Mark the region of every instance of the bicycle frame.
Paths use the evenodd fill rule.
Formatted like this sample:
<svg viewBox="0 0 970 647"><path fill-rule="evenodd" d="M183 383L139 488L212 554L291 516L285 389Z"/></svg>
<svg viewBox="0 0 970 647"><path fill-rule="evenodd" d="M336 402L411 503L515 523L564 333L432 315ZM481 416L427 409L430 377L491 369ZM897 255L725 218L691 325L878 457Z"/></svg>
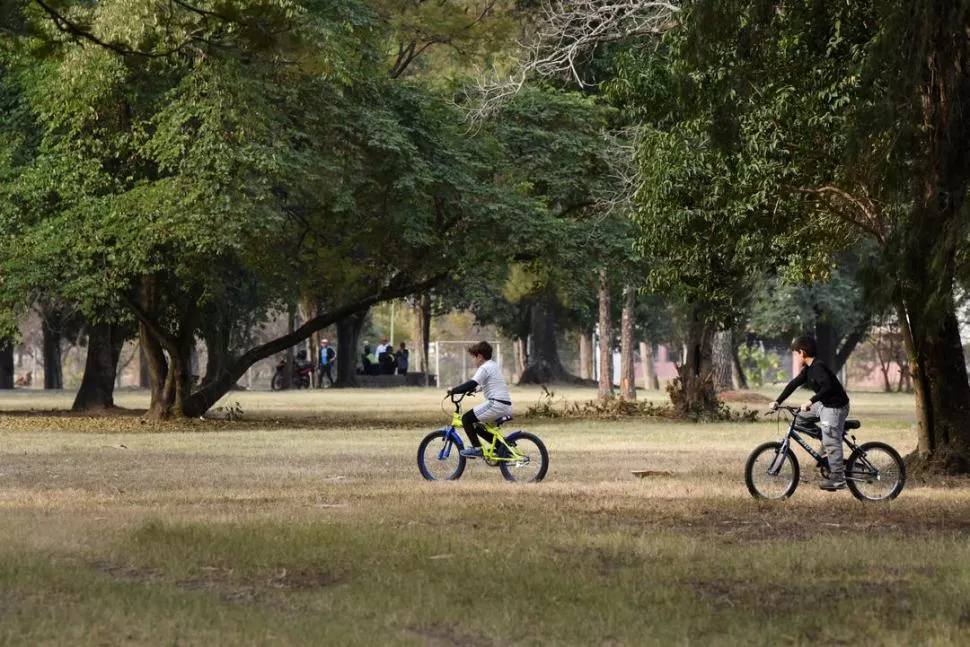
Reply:
<svg viewBox="0 0 970 647"><path fill-rule="evenodd" d="M778 410L785 410L791 415L788 430L781 441L781 446L773 462L769 467L768 474L776 477L784 463L784 458L787 454L793 440L807 452L816 462L816 466L821 467L826 459L808 443L800 434L805 434L817 440L821 440L821 429L814 425L818 418L803 418L799 425L800 408L783 406ZM858 448L855 437L843 429L843 442L851 449L845 456L849 455ZM846 480L865 480L865 477L846 472ZM866 458L862 457L864 462L868 464ZM870 463L867 468L874 469Z"/></svg>
<svg viewBox="0 0 970 647"><path fill-rule="evenodd" d="M492 442L482 446L483 459L492 466L502 462L515 462L529 459L517 451L513 441L518 432L514 432L507 437L500 432L498 427L512 419L512 416L504 416L495 421L495 425L484 422L478 422L487 432L492 433ZM439 452L438 459L446 459L450 454L451 448L456 445L460 449L465 447L458 430L463 430L461 406L461 401L472 393L464 393L462 394L452 394L450 398L455 407L450 426L445 430L448 440Z"/></svg>

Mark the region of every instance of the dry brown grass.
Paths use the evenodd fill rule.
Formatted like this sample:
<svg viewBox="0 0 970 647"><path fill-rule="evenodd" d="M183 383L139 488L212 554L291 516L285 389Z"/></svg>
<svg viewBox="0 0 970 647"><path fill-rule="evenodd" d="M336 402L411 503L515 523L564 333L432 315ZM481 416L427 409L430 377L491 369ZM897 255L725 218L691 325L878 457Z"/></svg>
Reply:
<svg viewBox="0 0 970 647"><path fill-rule="evenodd" d="M107 419L0 413L0 588L8 591L0 608L0 644L407 644L430 645L578 644L766 644L876 640L877 644L963 644L970 635L970 552L965 541L970 525L970 490L963 481L908 485L899 500L887 505L859 504L846 493L830 494L804 482L789 502L753 502L743 485L743 461L754 446L780 434L774 423L694 425L638 420L617 421L520 419L513 423L541 435L550 449L551 469L545 483L529 486L507 484L497 471L475 462L458 483L424 483L415 466L416 447L423 435L450 417L439 409L440 392L420 390L231 393L246 417L241 422L207 421L155 424L130 417ZM910 399L875 394L855 397L861 438L888 441L905 454L914 447ZM55 408L68 398L0 397L0 409ZM542 398L539 390L516 389L517 411ZM591 391L566 390L553 396L572 402L594 397ZM832 624L818 623L818 606L837 603ZM122 406L144 407L144 393L122 393ZM638 480L635 469L658 473Z"/></svg>

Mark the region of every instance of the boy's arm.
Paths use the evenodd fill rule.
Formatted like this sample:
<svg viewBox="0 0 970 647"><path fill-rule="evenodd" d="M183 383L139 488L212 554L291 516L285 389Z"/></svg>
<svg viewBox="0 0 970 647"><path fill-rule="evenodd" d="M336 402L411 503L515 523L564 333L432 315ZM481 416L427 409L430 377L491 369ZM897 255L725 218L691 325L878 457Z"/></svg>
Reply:
<svg viewBox="0 0 970 647"><path fill-rule="evenodd" d="M465 382L457 386L453 387L447 391L448 395L451 395L455 393L466 393L474 391L478 386L478 382L473 379Z"/></svg>

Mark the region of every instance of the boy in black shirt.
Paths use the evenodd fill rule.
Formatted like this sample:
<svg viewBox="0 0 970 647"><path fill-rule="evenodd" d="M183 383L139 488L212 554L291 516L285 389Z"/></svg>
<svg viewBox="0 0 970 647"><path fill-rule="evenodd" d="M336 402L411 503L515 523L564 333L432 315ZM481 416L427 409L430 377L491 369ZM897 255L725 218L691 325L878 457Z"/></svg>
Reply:
<svg viewBox="0 0 970 647"><path fill-rule="evenodd" d="M807 384L815 393L801 408L805 411L811 411L818 417L822 433L822 445L829 461L830 477L820 485L821 489L831 491L842 490L846 487L842 449L844 426L849 410L849 400L842 385L835 374L817 358L817 346L815 338L805 336L796 338L790 348L799 359L803 370L790 381L776 401L771 403L771 408L775 409L800 386Z"/></svg>

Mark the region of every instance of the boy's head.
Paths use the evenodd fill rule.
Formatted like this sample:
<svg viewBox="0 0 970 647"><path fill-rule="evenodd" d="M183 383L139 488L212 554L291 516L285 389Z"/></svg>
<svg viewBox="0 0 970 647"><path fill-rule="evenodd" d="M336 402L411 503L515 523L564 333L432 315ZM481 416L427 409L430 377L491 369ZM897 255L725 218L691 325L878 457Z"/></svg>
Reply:
<svg viewBox="0 0 970 647"><path fill-rule="evenodd" d="M794 339L791 344L791 352L800 352L807 358L815 358L817 355L817 344L814 338L807 336L801 336Z"/></svg>
<svg viewBox="0 0 970 647"><path fill-rule="evenodd" d="M493 352L491 345L485 341L480 341L468 347L467 352L473 356L480 355L486 360L491 360Z"/></svg>

